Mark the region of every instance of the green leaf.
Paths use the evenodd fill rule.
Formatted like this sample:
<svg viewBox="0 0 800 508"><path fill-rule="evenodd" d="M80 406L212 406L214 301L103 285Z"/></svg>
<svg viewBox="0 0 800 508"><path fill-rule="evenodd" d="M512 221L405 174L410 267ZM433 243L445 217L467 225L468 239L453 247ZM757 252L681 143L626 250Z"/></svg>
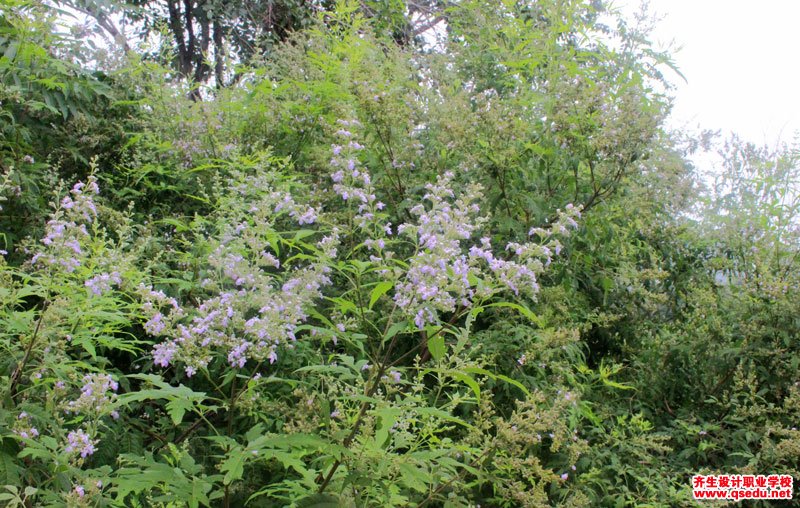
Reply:
<svg viewBox="0 0 800 508"><path fill-rule="evenodd" d="M154 222L157 224L164 224L173 226L177 232L185 232L190 230L189 226L185 223L177 219L173 218L165 218Z"/></svg>
<svg viewBox="0 0 800 508"><path fill-rule="evenodd" d="M350 312L357 313L358 309L357 305L351 301L345 299L340 297L327 297L326 299L336 304L340 311L344 314Z"/></svg>
<svg viewBox="0 0 800 508"><path fill-rule="evenodd" d="M458 371L451 371L447 373L453 378L466 384L471 388L475 395L478 402L480 402L481 394L480 385L473 378L462 372Z"/></svg>
<svg viewBox="0 0 800 508"><path fill-rule="evenodd" d="M545 327L545 322L541 318L537 316L529 309L519 304L511 302L497 302L486 305L488 307L494 307L509 308L517 311L532 322L543 328Z"/></svg>
<svg viewBox="0 0 800 508"><path fill-rule="evenodd" d="M12 312L7 315L6 324L6 331L10 333L20 334L27 332L31 328L36 313L32 310L27 311L22 311Z"/></svg>
<svg viewBox="0 0 800 508"><path fill-rule="evenodd" d="M225 485L229 485L233 482L241 479L244 471L244 464L247 459L246 453L239 445L230 450L226 456L226 458L220 465L220 470L224 475L223 482Z"/></svg>
<svg viewBox="0 0 800 508"><path fill-rule="evenodd" d="M15 463L14 458L16 446L11 442L4 440L1 448L0 446L0 482L7 484L15 484L19 482L20 467Z"/></svg>
<svg viewBox="0 0 800 508"><path fill-rule="evenodd" d="M401 481L410 488L421 493L426 493L428 490L427 482L429 475L414 465L407 463L403 463L398 466L398 468L401 474Z"/></svg>
<svg viewBox="0 0 800 508"><path fill-rule="evenodd" d="M180 425L187 410L191 410L193 406L192 401L184 399L176 399L169 401L166 405L166 409L175 426Z"/></svg>
<svg viewBox="0 0 800 508"><path fill-rule="evenodd" d="M624 384L607 379L602 379L603 384L611 388L623 390L633 390L636 389L632 386Z"/></svg>
<svg viewBox="0 0 800 508"><path fill-rule="evenodd" d="M407 328L409 322L405 321L401 321L393 324L394 325L390 326L383 340L386 341L392 339L396 335Z"/></svg>
<svg viewBox="0 0 800 508"><path fill-rule="evenodd" d="M485 369L477 367L465 367L464 371L476 374L480 374L485 375L491 379L498 379L515 386L522 390L526 395L530 395L530 391L523 385L517 381L504 375L495 374Z"/></svg>
<svg viewBox="0 0 800 508"><path fill-rule="evenodd" d="M390 281L382 281L377 284L373 289L370 296L370 299L368 308L372 309L374 305L378 300L382 296L388 292L394 285L394 282Z"/></svg>
<svg viewBox="0 0 800 508"><path fill-rule="evenodd" d="M437 408L429 407L420 407L415 410L420 415L425 415L441 419L442 420L454 423L467 428L472 428L473 426L465 421L459 418L454 416L447 412Z"/></svg>
<svg viewBox="0 0 800 508"><path fill-rule="evenodd" d="M296 242L304 239L316 233L316 231L314 230L302 229L296 231L293 240L294 241Z"/></svg>
<svg viewBox="0 0 800 508"><path fill-rule="evenodd" d="M518 388L527 395L530 395L530 391L521 383L507 376L497 374L497 379L501 380Z"/></svg>
<svg viewBox="0 0 800 508"><path fill-rule="evenodd" d="M389 436L389 430L393 427L401 413L401 409L396 407L391 407L387 408L383 408L375 411L375 415L378 419L378 423L376 427L375 437L375 441L378 447L382 448L386 443Z"/></svg>
<svg viewBox="0 0 800 508"><path fill-rule="evenodd" d="M441 360L444 356L446 352L445 339L441 333L435 335L428 340L427 345L433 359L437 361Z"/></svg>
<svg viewBox="0 0 800 508"><path fill-rule="evenodd" d="M175 425L179 425L182 421L186 411L194 411L197 406L198 409L206 398L205 392L196 392L181 384L176 387L170 385L158 376L141 374L127 377L146 380L158 388L145 389L120 395L117 403L127 405L133 402L162 399L167 400L166 410Z"/></svg>
<svg viewBox="0 0 800 508"><path fill-rule="evenodd" d="M296 373L303 373L307 372L335 374L339 378L343 380L352 379L356 377L352 369L341 365L310 365L308 366L302 367L295 370Z"/></svg>

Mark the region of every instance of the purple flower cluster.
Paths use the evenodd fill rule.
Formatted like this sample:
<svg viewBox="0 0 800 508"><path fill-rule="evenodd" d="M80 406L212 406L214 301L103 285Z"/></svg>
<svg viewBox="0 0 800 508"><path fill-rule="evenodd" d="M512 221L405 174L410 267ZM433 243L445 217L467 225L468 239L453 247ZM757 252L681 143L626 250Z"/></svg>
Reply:
<svg viewBox="0 0 800 508"><path fill-rule="evenodd" d="M321 296L321 288L330 283L328 263L336 254L338 235L335 231L317 243L315 257L305 265L300 260L284 266L276 256L277 252L270 242L274 241L277 222L282 215L301 225L316 222L317 212L314 208L296 203L287 192L273 191L267 177L250 180L249 185L232 187L240 205L246 207L242 215L236 216L237 210L226 211L237 218L225 222L226 226L208 259L211 270L201 285L212 294L192 310L185 310L192 318L187 322L181 319L185 312L173 301L152 290L145 291L145 314L150 317L145 326L150 334L169 337L153 349L154 363L163 367L181 362L188 377L207 366L216 353L222 353L231 367L241 368L250 360L276 362L279 346L292 347L297 329L308 317L306 309ZM160 309L169 306L174 309L165 316Z"/></svg>
<svg viewBox="0 0 800 508"><path fill-rule="evenodd" d="M61 208L81 216L85 222L91 223L97 214L97 210L93 200L93 195L99 194L99 188L96 179L93 175L89 177L88 183L78 182L74 185L69 195L64 197L61 202Z"/></svg>
<svg viewBox="0 0 800 508"><path fill-rule="evenodd" d="M337 122L344 127L336 132L340 144L333 144L332 149L333 156L330 163L335 170L331 177L334 184L332 189L345 201L354 202L357 206L356 224L363 228L375 219L377 213L386 206L376 199L369 172L359 164L358 154L364 147L354 139L354 134L349 130L361 127L360 123L356 120L341 120Z"/></svg>
<svg viewBox="0 0 800 508"><path fill-rule="evenodd" d="M481 187L477 185L469 185L457 196L453 189L454 174L449 171L427 186L423 202L409 210L416 220L399 226L396 231L413 239L417 249L400 281L396 285L394 299L420 329L438 321L440 312L454 312L457 308L470 306L475 298L487 298L496 291L506 287L516 295L535 296L539 289L537 277L562 248L557 239L551 239L546 243L511 243L506 246L507 258L495 256L488 237L475 242L473 236L487 220L480 216ZM394 255L385 251L387 236L392 234L391 224L383 223L383 216L377 212L384 207L375 197L369 173L359 165L357 155L362 148L350 130L361 126L356 120L338 120L342 127L336 134L340 139L339 144L332 145L333 189L343 200L358 203L355 223L363 229L369 228L370 237L362 243L371 253L370 260L378 263ZM544 232L543 242L555 233L566 236L570 228L578 226L574 219L580 216L579 210L570 204L549 230L532 230L531 235Z"/></svg>
<svg viewBox="0 0 800 508"><path fill-rule="evenodd" d="M289 192L274 192L270 195L270 199L276 203L272 206L274 214L285 212L300 225L314 224L317 220L319 211L313 207L306 205L296 203Z"/></svg>
<svg viewBox="0 0 800 508"><path fill-rule="evenodd" d="M66 405L66 410L75 413L81 413L98 414L104 412L113 403L116 398L115 392L118 390L118 384L109 374L86 374L83 379L83 383L80 396L75 400L69 401Z"/></svg>
<svg viewBox="0 0 800 508"><path fill-rule="evenodd" d="M395 302L412 317L417 327L421 329L427 324L437 322L439 312L453 312L459 307L469 307L476 298L486 298L503 287L517 295L523 294L534 297L539 291L537 277L550 262L552 255L560 253L561 245L556 238L544 244L532 243L509 243L505 249L514 259L506 259L495 256L489 238L483 238L477 243L471 241L473 234L486 220L478 215L481 188L476 185L468 186L458 197L452 189L454 175L449 172L439 178L435 184L428 184L424 200L428 205L419 204L410 210L417 218L415 222L400 225L397 232L414 237L418 248L411 260L403 281L397 284ZM578 226L574 219L581 215L577 208L569 205L550 230L532 230L531 234L538 233L548 237L554 232L566 236L571 227Z"/></svg>
<svg viewBox="0 0 800 508"><path fill-rule="evenodd" d="M21 438L24 439L33 439L39 437L39 432L37 428L31 424L29 415L23 411L18 416L13 428L13 432Z"/></svg>
<svg viewBox="0 0 800 508"><path fill-rule="evenodd" d="M76 183L68 195L62 199L60 207L53 215L46 225L46 233L40 242L45 246L42 250L34 255L30 262L34 265L40 265L60 267L67 272L72 272L81 265L84 254L80 243L89 236L86 225L92 223L97 213L93 197L100 192L94 176L90 176L87 184L80 182Z"/></svg>
<svg viewBox="0 0 800 508"><path fill-rule="evenodd" d="M437 179L436 184L427 184L424 199L429 207L419 204L411 209L411 214L417 217L416 222L401 224L397 232L413 237L418 247L416 254L411 259L403 281L398 283L394 299L398 306L412 315L415 323L420 329L438 319L438 312L453 312L458 305L467 306L476 294L469 277L473 271L468 258L463 252L462 245L483 222L477 215L479 208L477 204L480 194L479 186L468 186L463 194L456 198L454 191L450 188L454 175L449 172Z"/></svg>
<svg viewBox="0 0 800 508"><path fill-rule="evenodd" d="M118 285L122 282L120 274L118 272L114 271L110 273L104 272L93 277L85 281L85 285L91 292L93 295L100 296L111 290L112 285Z"/></svg>
<svg viewBox="0 0 800 508"><path fill-rule="evenodd" d="M252 272L250 263L240 252L232 252L226 244L220 244L214 252L210 255L210 260L213 265L222 269L224 276L231 280L236 287L252 287L256 282L255 274Z"/></svg>
<svg viewBox="0 0 800 508"><path fill-rule="evenodd" d="M245 205L241 215L230 220L231 226L223 233L218 246L209 258L211 265L222 271L226 278L239 287L251 288L256 280L252 273L254 268L280 268L280 262L270 242L265 240L264 233L276 231L276 221L283 217L289 217L295 224L308 225L317 223L319 210L309 205L297 203L288 191L273 189L273 178L267 172L254 177L248 177L245 182L233 185L231 190L240 206Z"/></svg>
<svg viewBox="0 0 800 508"><path fill-rule="evenodd" d="M172 125L171 133L173 137L171 152L180 158L185 168L190 168L205 158L217 156L214 149L215 134L222 129L224 124L224 115L220 113L214 114L204 105L195 111L199 116L192 118L178 118L176 123ZM223 154L230 152L230 145L221 148Z"/></svg>
<svg viewBox="0 0 800 508"><path fill-rule="evenodd" d="M65 448L65 452L69 454L79 454L81 458L85 458L91 455L96 451L95 446L96 441L92 440L89 435L85 433L83 429L77 429L79 430L69 432L67 445Z"/></svg>
<svg viewBox="0 0 800 508"><path fill-rule="evenodd" d="M184 316L184 312L179 305L176 299L168 296L162 291L158 290L154 290L141 284L138 289L142 300L142 311L151 318L144 324L144 328L147 333L153 336L160 336L166 330L171 327ZM168 309L166 314L164 314L164 309Z"/></svg>
<svg viewBox="0 0 800 508"><path fill-rule="evenodd" d="M196 158L201 157L206 154L201 141L197 136L188 135L183 139L176 140L173 144L174 152L181 156L184 168L191 168L194 164Z"/></svg>
<svg viewBox="0 0 800 508"><path fill-rule="evenodd" d="M282 284L278 285L262 276L254 275L255 283L252 288L227 291L206 300L197 308L196 314L189 324L178 324L171 339L156 346L153 352L155 364L165 367L176 361L182 361L189 376L209 364L214 350L227 352L227 361L233 367L243 367L250 358L257 361L267 360L271 363L277 360L277 350L280 345L294 341L297 327L307 319L306 309L312 301L321 297L321 287L330 283L326 267L319 265L294 270Z"/></svg>

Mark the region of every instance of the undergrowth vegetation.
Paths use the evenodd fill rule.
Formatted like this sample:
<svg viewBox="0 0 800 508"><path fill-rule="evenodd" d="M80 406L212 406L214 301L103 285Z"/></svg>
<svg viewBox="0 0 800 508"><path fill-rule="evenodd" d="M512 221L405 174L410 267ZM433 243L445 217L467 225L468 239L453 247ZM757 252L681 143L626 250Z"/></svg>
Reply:
<svg viewBox="0 0 800 508"><path fill-rule="evenodd" d="M63 31L63 8L79 6L99 19L105 4L2 0L0 15L0 347L0 501L7 506L444 506L692 506L692 474L788 474L800 479L800 323L798 151L790 145L771 151L734 138L724 142L667 131L671 80L680 79L668 56L649 44L646 18L628 21L602 3L573 0L429 2L446 25L410 41L405 2L314 3L318 11L292 17L304 22L225 70L219 57L203 84L170 67L169 47L89 48L79 27ZM690 155L700 149L719 150L721 168L711 178L694 166Z"/></svg>

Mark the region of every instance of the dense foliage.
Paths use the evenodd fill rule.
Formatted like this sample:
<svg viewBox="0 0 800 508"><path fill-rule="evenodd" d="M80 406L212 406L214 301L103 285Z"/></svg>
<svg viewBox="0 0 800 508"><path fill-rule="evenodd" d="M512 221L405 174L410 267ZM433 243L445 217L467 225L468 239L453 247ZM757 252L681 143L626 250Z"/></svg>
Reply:
<svg viewBox="0 0 800 508"><path fill-rule="evenodd" d="M795 147L768 150L740 141L668 132L670 79L679 79L667 54L653 50L645 17L627 21L601 1L317 2L59 2L0 0L0 346L0 485L6 506L691 506L690 476L700 473L800 475L800 293L800 167ZM717 151L721 167L709 174L689 162L696 150ZM117 43L111 46L86 44L94 22ZM119 20L136 25L142 45L125 38Z"/></svg>

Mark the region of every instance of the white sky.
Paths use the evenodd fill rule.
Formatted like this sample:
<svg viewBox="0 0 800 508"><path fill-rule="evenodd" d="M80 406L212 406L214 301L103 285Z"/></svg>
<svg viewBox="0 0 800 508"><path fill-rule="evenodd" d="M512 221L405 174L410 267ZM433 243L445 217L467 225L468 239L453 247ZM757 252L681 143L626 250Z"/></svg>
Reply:
<svg viewBox="0 0 800 508"><path fill-rule="evenodd" d="M749 141L774 146L778 141L791 142L796 132L800 132L800 32L797 25L800 20L800 0L650 0L650 12L663 16L652 39L665 44L673 40L682 49L674 54L674 59L688 83L674 75L676 103L670 123L671 127L695 129L699 127L734 132ZM639 4L639 0L616 0L628 12L632 12Z"/></svg>

